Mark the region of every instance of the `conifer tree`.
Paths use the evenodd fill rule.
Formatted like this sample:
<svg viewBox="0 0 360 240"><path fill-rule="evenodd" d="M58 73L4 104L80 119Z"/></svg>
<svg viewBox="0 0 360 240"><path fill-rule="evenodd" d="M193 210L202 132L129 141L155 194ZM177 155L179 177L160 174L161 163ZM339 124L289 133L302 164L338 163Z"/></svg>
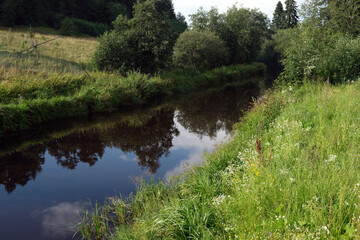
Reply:
<svg viewBox="0 0 360 240"><path fill-rule="evenodd" d="M280 0L277 4L276 8L274 12L273 17L272 24L275 29L283 29L285 24L285 13L281 2Z"/></svg>
<svg viewBox="0 0 360 240"><path fill-rule="evenodd" d="M286 6L285 13L285 28L292 28L296 26L298 22L297 8L296 1L294 0L286 0L285 3L285 8Z"/></svg>

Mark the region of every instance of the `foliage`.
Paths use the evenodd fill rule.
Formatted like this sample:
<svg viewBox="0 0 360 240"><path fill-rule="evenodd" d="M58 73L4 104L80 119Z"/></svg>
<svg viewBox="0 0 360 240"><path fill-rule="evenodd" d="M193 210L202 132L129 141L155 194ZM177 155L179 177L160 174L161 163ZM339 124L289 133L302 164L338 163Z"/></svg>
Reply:
<svg viewBox="0 0 360 240"><path fill-rule="evenodd" d="M227 50L223 41L212 32L208 31L198 31L194 30L192 31L187 31L180 35L176 43L174 48L173 61L176 66L182 68L191 68L203 70L206 69L211 69L222 65L226 65L228 61L228 54Z"/></svg>
<svg viewBox="0 0 360 240"><path fill-rule="evenodd" d="M85 20L79 19L73 18L75 19L72 19L73 22L76 27L77 31L78 31L77 34L83 34L96 37L96 36L100 36L102 34L106 31L110 29L108 25L102 23L90 22Z"/></svg>
<svg viewBox="0 0 360 240"><path fill-rule="evenodd" d="M284 29L285 27L285 12L282 5L281 1L279 1L276 6L273 16L272 24L273 28L278 30L279 29Z"/></svg>
<svg viewBox="0 0 360 240"><path fill-rule="evenodd" d="M354 39L347 37L341 37L336 40L332 49L325 53L325 56L322 57L317 75L329 80L333 83L345 82L347 81L356 79L360 77L360 36Z"/></svg>
<svg viewBox="0 0 360 240"><path fill-rule="evenodd" d="M106 63L108 69L114 70L120 67L119 61L124 61L123 70L130 70L135 69L145 73L153 73L165 68L170 64L173 47L177 38L186 28L186 23L182 15L176 16L173 9L172 0L166 0L159 1L155 0L148 0L146 1L137 3L134 8L133 18L129 19L125 16L119 15L113 23L114 27L114 32L121 35L122 45L127 46L132 54L127 55L122 52L113 52ZM109 44L106 44L105 38L112 38L117 35L114 33L103 37L100 43L98 51L111 53L112 51ZM112 64L110 60L112 58L115 62ZM97 64L101 69L105 69Z"/></svg>
<svg viewBox="0 0 360 240"><path fill-rule="evenodd" d="M333 1L315 0L309 0L302 6L302 15L305 20L306 24L310 24L346 34L348 34L354 37L360 33L360 7L358 1L354 0L345 1L331 0Z"/></svg>
<svg viewBox="0 0 360 240"><path fill-rule="evenodd" d="M230 54L230 64L244 63L254 61L259 51L264 40L269 36L268 21L266 16L257 10L252 10L244 8L238 8L234 5L224 14L219 14L217 8L212 8L208 13L202 9L199 9L197 13L190 16L191 18L191 25L192 29L201 31L205 30L212 31L224 41Z"/></svg>
<svg viewBox="0 0 360 240"><path fill-rule="evenodd" d="M358 62L360 57L359 46L359 40L345 28L340 27L334 30L335 22L342 23L334 17L326 21L327 12L332 14L329 16L334 16L335 12L347 14L346 10L336 7L331 4L326 4L316 0L308 3L303 9L303 15L308 16L301 25L297 28L279 31L274 37L277 43L277 48L282 54L282 62L284 66L284 71L280 80L289 82L296 81L303 81L304 78L318 78L333 83L337 83L355 79L359 76L359 66ZM310 11L308 6L318 6Z"/></svg>
<svg viewBox="0 0 360 240"><path fill-rule="evenodd" d="M112 32L108 32L101 36L99 41L99 45L97 48L93 59L97 69L102 70L113 71L117 70L124 73L124 70L132 68L134 54L131 50L124 35L114 31Z"/></svg>
<svg viewBox="0 0 360 240"><path fill-rule="evenodd" d="M101 23L109 26L112 21L120 14L132 17L132 9L136 1L132 0L79 0L75 1L63 0L4 0L0 2L1 15L0 13L0 25L7 26L23 25L44 26L59 29L60 27L59 23L65 18L80 19L88 22Z"/></svg>
<svg viewBox="0 0 360 240"><path fill-rule="evenodd" d="M71 18L70 20L68 17L63 20L62 19L60 30L61 34L65 35L66 36L71 36L76 35L78 31L74 23Z"/></svg>
<svg viewBox="0 0 360 240"><path fill-rule="evenodd" d="M139 69L143 72L149 73L158 71L168 65L171 56L173 44L170 24L166 15L169 13L158 6L158 2L154 0L148 0L143 3L138 3L134 9L134 16L129 23L130 27L128 31L128 43L136 54L134 61L135 69Z"/></svg>
<svg viewBox="0 0 360 240"><path fill-rule="evenodd" d="M294 28L298 23L298 18L296 2L295 0L286 0L285 3L285 27L288 28Z"/></svg>

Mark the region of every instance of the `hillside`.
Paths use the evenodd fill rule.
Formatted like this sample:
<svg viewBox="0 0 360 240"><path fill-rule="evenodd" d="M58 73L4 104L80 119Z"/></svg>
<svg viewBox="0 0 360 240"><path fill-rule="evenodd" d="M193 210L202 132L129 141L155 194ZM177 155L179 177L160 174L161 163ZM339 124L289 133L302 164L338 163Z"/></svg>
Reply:
<svg viewBox="0 0 360 240"><path fill-rule="evenodd" d="M81 73L80 63L88 63L91 59L98 41L94 38L60 37L56 35L52 35L35 33L30 33L26 31L17 31L0 29L0 81L20 75L27 74L35 75L40 74L45 74L47 75L63 73ZM54 40L38 47L39 57L36 53L30 54L31 50L21 53L20 52L32 47L31 35L35 43L40 43L57 38Z"/></svg>

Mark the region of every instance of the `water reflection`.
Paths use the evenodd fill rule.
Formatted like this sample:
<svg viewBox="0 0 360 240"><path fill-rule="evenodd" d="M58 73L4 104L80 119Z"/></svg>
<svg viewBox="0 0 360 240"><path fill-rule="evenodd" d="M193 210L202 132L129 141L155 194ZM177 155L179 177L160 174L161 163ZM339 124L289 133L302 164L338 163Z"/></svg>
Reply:
<svg viewBox="0 0 360 240"><path fill-rule="evenodd" d="M8 193L12 193L18 185L25 186L29 180L35 180L37 174L41 172L42 168L41 166L45 161L44 152L45 154L45 146L36 146L22 152L17 152L11 155L8 155L0 159L0 185L4 185L5 189Z"/></svg>
<svg viewBox="0 0 360 240"><path fill-rule="evenodd" d="M51 156L54 156L57 161L57 163L66 168L71 169L75 169L78 163L81 162L88 163L90 167L94 165L99 159L101 159L105 151L105 145L100 139L99 133L88 134L80 133L74 133L68 136L58 139L48 144L47 147L48 151Z"/></svg>
<svg viewBox="0 0 360 240"><path fill-rule="evenodd" d="M71 237L74 233L74 228L75 224L79 221L79 215L85 207L90 204L78 202L63 202L54 205L43 210L36 210L31 213L33 218L40 218L42 227L42 234L45 238L49 239L58 238L67 239L71 239Z"/></svg>
<svg viewBox="0 0 360 240"><path fill-rule="evenodd" d="M210 94L206 94L200 98L192 99L179 103L177 118L180 124L191 132L196 134L201 137L204 136L215 137L219 130L224 129L228 132L231 132L233 124L239 120L239 109L246 109L253 95L249 93L250 89L245 89L239 92L239 89L234 87L228 87L226 90Z"/></svg>
<svg viewBox="0 0 360 240"><path fill-rule="evenodd" d="M135 154L138 165L152 173L156 173L160 166L159 159L168 155L173 145L173 141L180 133L175 120L185 129L201 137L216 137L221 129L226 133L230 132L234 123L239 120L240 114L239 109L246 109L254 93L249 90L250 88L240 90L234 87L229 87L223 91L204 94L197 98L187 98L190 100L179 101L154 109L146 110L128 115L97 119L76 125L72 128L52 133L53 137L47 132L43 134L46 138L41 145L27 141L24 148L13 153L8 153L0 147L0 151L4 157L0 157L0 185L4 185L7 192L12 193L18 185L25 186L28 181L35 179L37 174L41 172L45 159L44 154L46 153L55 159L58 165L70 170L76 169L80 162L85 163L92 167L104 156L107 147L119 149L125 154ZM181 172L182 166L178 167L168 172L165 177ZM201 157L197 154L186 161L190 164ZM16 149L16 147L5 145L10 149ZM18 145L20 140L15 140L15 141ZM188 143L194 146L194 142Z"/></svg>
<svg viewBox="0 0 360 240"><path fill-rule="evenodd" d="M119 124L103 132L102 139L107 145L121 149L125 153L134 152L137 156L139 165L148 169L151 173L155 174L160 165L159 164L159 159L163 156L167 156L169 153L169 149L173 146L172 142L174 137L178 136L179 132L174 123L174 109L170 108L164 108L156 112L156 115L148 120L143 126L130 126L123 124Z"/></svg>

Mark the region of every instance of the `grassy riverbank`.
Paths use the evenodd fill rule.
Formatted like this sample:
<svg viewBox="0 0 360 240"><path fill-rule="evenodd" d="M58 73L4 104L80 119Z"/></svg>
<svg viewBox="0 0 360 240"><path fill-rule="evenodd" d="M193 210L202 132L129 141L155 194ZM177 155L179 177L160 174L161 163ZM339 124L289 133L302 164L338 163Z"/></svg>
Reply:
<svg viewBox="0 0 360 240"><path fill-rule="evenodd" d="M360 188L360 147L360 108L358 101L360 94L360 82L335 86L317 83L307 83L299 87L286 87L269 93L262 103L255 103L254 107L235 128L236 133L233 140L212 153L207 155L202 166L190 169L184 175L174 179L167 184L160 183L154 184L143 183L138 191L125 202L117 198L111 198L105 206L97 209L94 216L85 219L80 229L84 237L88 237L92 234L100 238L108 235L113 221L117 226L110 239L303 239L348 239L360 237L360 210L359 206Z"/></svg>
<svg viewBox="0 0 360 240"><path fill-rule="evenodd" d="M90 66L91 57L97 44L96 39L62 37L39 47L40 55L20 52L31 45L30 34L36 43L40 43L56 38L57 36L0 30L0 54L1 58L0 63L0 138L5 132L31 128L40 123L55 119L78 116L85 116L93 113L115 111L119 109L131 109L145 105L152 105L161 97L165 97L180 93L204 90L211 87L217 87L236 82L245 83L253 77L263 77L265 73L265 65L256 63L247 65L222 67L204 72L184 70L163 72L152 76L129 71L125 76L115 73L108 73L89 70L85 73L83 69Z"/></svg>

